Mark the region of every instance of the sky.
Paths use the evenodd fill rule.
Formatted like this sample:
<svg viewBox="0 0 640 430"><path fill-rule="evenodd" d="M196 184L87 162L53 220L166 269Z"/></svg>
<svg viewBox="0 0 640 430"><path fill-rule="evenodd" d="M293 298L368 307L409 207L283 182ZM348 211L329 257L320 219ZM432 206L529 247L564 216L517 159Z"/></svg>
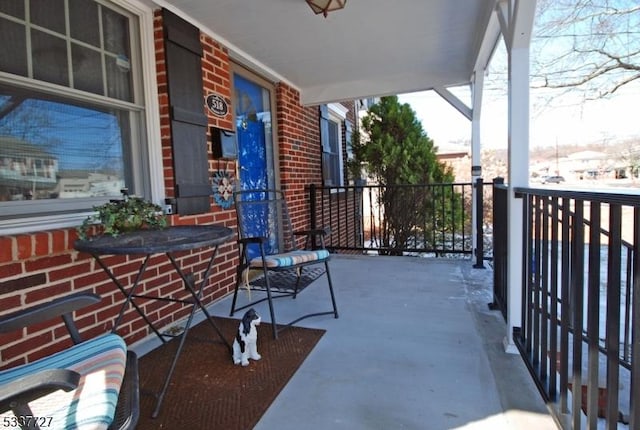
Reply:
<svg viewBox="0 0 640 430"><path fill-rule="evenodd" d="M556 95L552 107L547 104L549 90L530 89L530 148L543 147L554 147L558 145L575 145L612 142L640 136L640 121L638 120L637 107L640 100L640 80L621 88L609 98L584 102L574 93ZM471 123L464 116L433 91L422 92L399 95L399 102L410 104L420 120L427 135L432 138L439 148L451 147L453 143L470 142L471 136ZM506 91L507 85L506 78L500 78L500 74L505 75L506 51L502 43L496 51L485 80L485 88L481 116L481 148L507 148L508 108ZM469 87L463 87L457 91L450 89L470 106Z"/></svg>
<svg viewBox="0 0 640 430"><path fill-rule="evenodd" d="M534 89L530 95L530 148L571 144L605 143L632 137L640 137L640 124L637 107L640 100L640 83L630 85L611 99L572 103L567 97L566 106L546 107L542 98L538 98ZM442 148L471 139L471 122L433 91L427 91L400 95L398 101L411 105L428 136L434 140L436 146ZM507 121L508 107L506 95L490 94L484 94L481 116L481 144L483 148L507 148Z"/></svg>

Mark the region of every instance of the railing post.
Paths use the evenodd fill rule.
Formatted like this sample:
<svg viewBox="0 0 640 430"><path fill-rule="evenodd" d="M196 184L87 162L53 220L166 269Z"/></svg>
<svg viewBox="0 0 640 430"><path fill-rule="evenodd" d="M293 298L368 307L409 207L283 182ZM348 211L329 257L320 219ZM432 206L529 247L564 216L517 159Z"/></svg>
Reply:
<svg viewBox="0 0 640 430"><path fill-rule="evenodd" d="M309 196L310 218L310 228L315 229L317 224L316 215L316 209L317 205L316 200L316 184L310 184L309 191Z"/></svg>
<svg viewBox="0 0 640 430"><path fill-rule="evenodd" d="M483 181L482 177L478 177L474 185L476 188L476 251L475 249L476 262L473 267L485 269L483 262L484 258L484 235L483 226L484 222L483 215L484 211L483 198Z"/></svg>
<svg viewBox="0 0 640 430"><path fill-rule="evenodd" d="M317 207L316 196L316 185L312 183L309 188L309 197L310 219L310 229L314 231L317 227L316 211ZM311 243L312 249L316 249L316 237L313 233L311 236Z"/></svg>
<svg viewBox="0 0 640 430"><path fill-rule="evenodd" d="M506 322L507 312L506 290L507 276L507 224L508 222L506 189L504 189L504 178L498 177L493 179L492 203L493 207L492 216L493 229L492 233L493 237L492 241L493 245L493 302L489 304L489 308L501 311Z"/></svg>

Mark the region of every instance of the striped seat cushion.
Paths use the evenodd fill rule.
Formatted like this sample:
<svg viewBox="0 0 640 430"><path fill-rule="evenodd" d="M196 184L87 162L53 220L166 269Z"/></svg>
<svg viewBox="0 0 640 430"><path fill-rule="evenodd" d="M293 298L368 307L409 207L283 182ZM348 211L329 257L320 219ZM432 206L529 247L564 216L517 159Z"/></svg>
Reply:
<svg viewBox="0 0 640 430"><path fill-rule="evenodd" d="M269 255L265 257L265 266L269 268L284 267L289 267L304 263L323 260L329 258L329 252L323 248L319 250L298 250L280 254ZM261 257L256 257L250 261L250 267L262 267L263 265Z"/></svg>
<svg viewBox="0 0 640 430"><path fill-rule="evenodd" d="M0 385L29 374L42 370L66 368L77 372L81 375L78 387L68 392L60 390L36 400L30 404L34 417L41 417L42 428L61 429L105 429L112 423L126 365L126 345L123 339L115 334L108 334L84 342L37 361L0 372ZM0 422L11 423L11 419L4 420L3 417L14 417L11 412L0 415Z"/></svg>

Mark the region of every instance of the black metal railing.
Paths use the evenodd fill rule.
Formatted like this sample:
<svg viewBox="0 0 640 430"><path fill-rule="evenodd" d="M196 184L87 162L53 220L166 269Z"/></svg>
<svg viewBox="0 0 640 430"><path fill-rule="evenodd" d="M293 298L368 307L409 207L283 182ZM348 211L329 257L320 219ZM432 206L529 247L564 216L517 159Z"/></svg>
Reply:
<svg viewBox="0 0 640 430"><path fill-rule="evenodd" d="M565 429L595 429L602 425L609 429L617 428L620 423L626 428L640 428L640 293L640 200L638 195L614 193L598 193L524 188L515 190L524 200L523 222L524 228L523 242L522 325L514 330L514 339L540 390Z"/></svg>
<svg viewBox="0 0 640 430"><path fill-rule="evenodd" d="M451 254L472 255L472 230L471 226L472 202L472 183L450 183L444 184L380 186L376 185L334 187L324 187L313 185L309 187L309 202L312 228L326 226L332 229L327 241L327 247L334 251L372 252L389 255L431 254L438 256Z"/></svg>
<svg viewBox="0 0 640 430"><path fill-rule="evenodd" d="M507 205L508 189L504 184L504 178L495 178L493 181L493 243L493 301L490 305L490 309L500 310L506 322L507 315L507 261L508 252L507 248L508 230L508 210Z"/></svg>

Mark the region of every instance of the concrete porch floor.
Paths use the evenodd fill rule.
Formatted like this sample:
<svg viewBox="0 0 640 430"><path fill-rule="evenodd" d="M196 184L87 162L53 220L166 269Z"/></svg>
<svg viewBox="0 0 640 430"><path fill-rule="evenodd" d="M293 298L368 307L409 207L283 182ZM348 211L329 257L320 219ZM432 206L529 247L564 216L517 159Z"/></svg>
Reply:
<svg viewBox="0 0 640 430"><path fill-rule="evenodd" d="M330 263L340 317L322 316L301 321L297 325L325 329L326 333L256 426L257 430L318 429L435 429L557 429L520 357L505 353L502 344L506 329L500 312L488 310L487 304L492 300L491 269L473 269L471 260L335 255ZM289 322L301 312L330 309L326 277L321 277L295 300L284 298L276 301L278 322ZM215 315L228 316L231 299L225 298L210 308ZM266 323L270 319L266 303L255 307Z"/></svg>

